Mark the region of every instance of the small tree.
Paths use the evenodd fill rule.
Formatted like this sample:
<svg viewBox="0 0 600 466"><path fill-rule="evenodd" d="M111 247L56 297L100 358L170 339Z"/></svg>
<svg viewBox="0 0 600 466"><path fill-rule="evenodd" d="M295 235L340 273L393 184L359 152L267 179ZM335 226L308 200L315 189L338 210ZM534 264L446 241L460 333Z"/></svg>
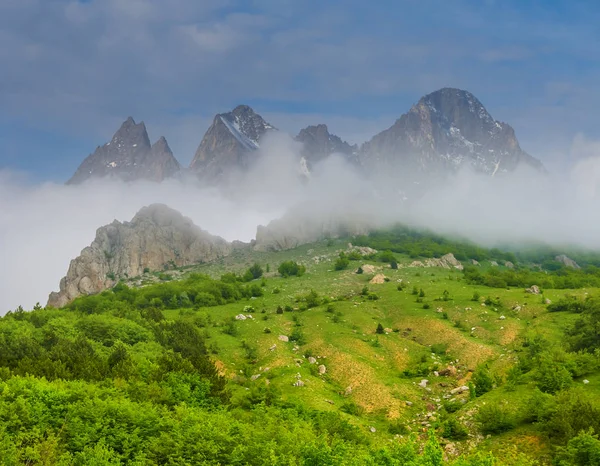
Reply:
<svg viewBox="0 0 600 466"><path fill-rule="evenodd" d="M356 274L363 274L363 270L361 266L359 266L356 272Z"/></svg>
<svg viewBox="0 0 600 466"><path fill-rule="evenodd" d="M418 297L419 296L421 298L425 297L425 293L423 289L420 289Z"/></svg>
<svg viewBox="0 0 600 466"><path fill-rule="evenodd" d="M385 333L384 328L381 323L379 323L376 329L376 334L383 334Z"/></svg>

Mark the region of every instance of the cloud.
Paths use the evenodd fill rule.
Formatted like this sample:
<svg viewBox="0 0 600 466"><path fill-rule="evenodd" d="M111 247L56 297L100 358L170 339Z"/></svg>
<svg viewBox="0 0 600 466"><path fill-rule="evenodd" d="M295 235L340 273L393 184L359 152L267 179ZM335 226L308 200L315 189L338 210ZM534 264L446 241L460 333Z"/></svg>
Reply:
<svg viewBox="0 0 600 466"><path fill-rule="evenodd" d="M512 241L545 241L558 244L571 243L600 249L600 220L594 215L600 208L600 142L580 136L573 144L574 168L559 176L545 176L524 170L508 175L492 178L477 175L466 169L435 185L423 195L415 195L412 183L403 183L393 176L385 179L364 179L340 157L331 157L316 166L315 171L307 183L299 177L300 145L283 133L275 133L267 137L250 171L233 176L232 184L221 189L211 189L189 180L183 182L172 180L159 184L141 182L130 184L100 179L80 186L67 186L50 183L34 184L22 175L0 170L0 256L4 259L0 272L0 314L21 304L30 309L37 300L44 304L49 292L57 289L60 278L65 275L70 261L93 240L97 228L115 220L128 221L142 206L157 202L164 203L190 217L201 228L230 240L251 240L255 235L257 226L286 215L287 228L322 230L320 223L330 223L337 218L365 221L376 228L400 221L412 225L431 228L440 233L457 234L489 246Z"/></svg>

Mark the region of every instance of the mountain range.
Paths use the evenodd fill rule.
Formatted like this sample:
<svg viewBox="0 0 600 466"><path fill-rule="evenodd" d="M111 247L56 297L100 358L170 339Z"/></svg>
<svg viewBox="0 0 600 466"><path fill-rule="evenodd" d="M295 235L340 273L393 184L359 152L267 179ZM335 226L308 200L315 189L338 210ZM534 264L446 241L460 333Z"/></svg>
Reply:
<svg viewBox="0 0 600 466"><path fill-rule="evenodd" d="M542 163L521 149L513 129L509 124L495 120L476 97L468 91L450 88L444 88L424 96L390 127L359 146L349 144L330 132L325 124L312 125L302 129L294 139L302 144L300 164L304 171L310 172L318 162L335 153L340 155L363 170L367 174L431 173L444 174L469 164L476 171L489 175L513 171L520 163L544 171ZM175 158L164 136L151 146L144 122L137 123L130 117L126 120L108 143L98 148L84 160L67 184L78 184L92 178L114 177L127 181L142 179L160 182L186 170L208 183L215 183L234 172L248 170L260 154L259 150L265 134L278 131L276 127L267 122L249 106L239 105L230 112L216 115L200 142L189 168L183 169Z"/></svg>

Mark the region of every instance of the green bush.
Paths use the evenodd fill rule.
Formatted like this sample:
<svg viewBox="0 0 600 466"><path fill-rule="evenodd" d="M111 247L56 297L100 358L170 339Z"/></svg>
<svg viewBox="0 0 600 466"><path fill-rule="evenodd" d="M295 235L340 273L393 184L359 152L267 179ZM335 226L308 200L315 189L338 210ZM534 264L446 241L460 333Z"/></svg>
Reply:
<svg viewBox="0 0 600 466"><path fill-rule="evenodd" d="M278 268L279 274L283 277L298 276L302 276L306 270L305 266L301 265L294 261L285 261L280 264Z"/></svg>
<svg viewBox="0 0 600 466"><path fill-rule="evenodd" d="M335 262L334 265L334 269L337 271L343 270L349 267L349 260L345 254L344 252L341 252L338 258Z"/></svg>
<svg viewBox="0 0 600 466"><path fill-rule="evenodd" d="M476 419L480 426L482 433L487 434L497 434L508 431L514 428L516 424L516 422L514 414L506 404L494 403L492 404L486 404L481 406L476 416Z"/></svg>

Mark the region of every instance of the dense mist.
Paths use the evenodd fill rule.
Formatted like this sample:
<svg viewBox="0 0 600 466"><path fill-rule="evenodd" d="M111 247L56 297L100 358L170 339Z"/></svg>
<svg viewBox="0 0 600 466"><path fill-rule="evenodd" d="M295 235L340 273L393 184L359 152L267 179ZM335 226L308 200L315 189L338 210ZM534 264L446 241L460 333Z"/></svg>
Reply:
<svg viewBox="0 0 600 466"><path fill-rule="evenodd" d="M239 173L217 188L201 184L196 179L169 180L160 184L147 182L125 183L114 180L95 180L75 187L50 183L31 185L21 174L0 171L0 256L2 260L0 275L0 315L20 305L30 309L37 301L44 305L50 292L58 289L59 280L66 272L70 261L94 239L96 229L114 220L129 221L142 206L157 202L164 203L188 216L203 229L229 240L249 241L255 237L257 226L281 217L291 230L296 225L317 225L332 218L357 219L375 228L397 222L430 228L438 232L457 234L486 245L533 240L559 244L575 244L600 249L600 152L598 144L579 137L573 147L571 168L560 173L543 174L525 169L491 178L465 169L434 184L418 195L414 194L417 181L399 181L393 176L366 178L340 156L332 156L314 165L308 180L300 171L300 145L284 134L269 135L256 155L257 161L248 173ZM410 179L404 172L402 180Z"/></svg>

